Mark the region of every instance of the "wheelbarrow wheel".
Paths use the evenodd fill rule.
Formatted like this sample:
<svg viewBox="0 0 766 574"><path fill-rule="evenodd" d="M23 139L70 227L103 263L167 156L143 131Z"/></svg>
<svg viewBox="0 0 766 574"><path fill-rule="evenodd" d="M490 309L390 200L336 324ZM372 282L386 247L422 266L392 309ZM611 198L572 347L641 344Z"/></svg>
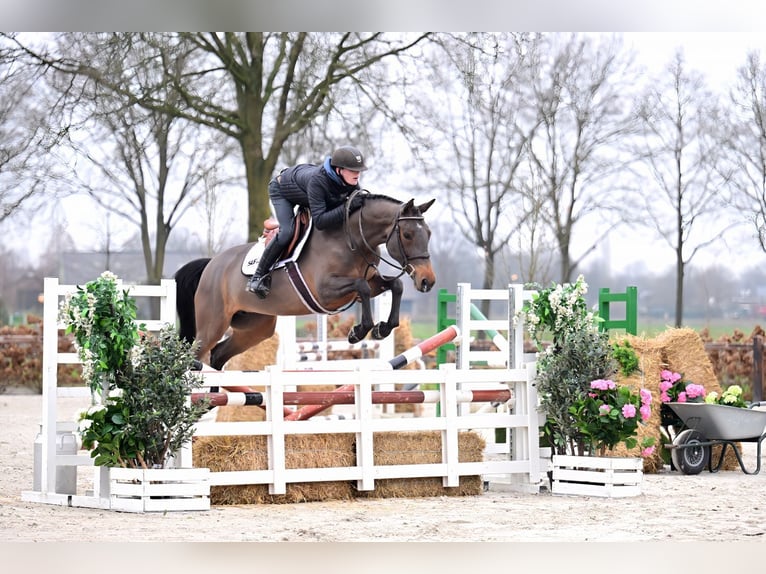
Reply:
<svg viewBox="0 0 766 574"><path fill-rule="evenodd" d="M679 469L685 474L690 475L695 475L700 473L708 464L710 454L710 450L709 446L701 446L701 443L707 442L703 434L698 431L691 429L686 429L678 434L672 442L675 448L671 449L671 458L674 466Z"/></svg>

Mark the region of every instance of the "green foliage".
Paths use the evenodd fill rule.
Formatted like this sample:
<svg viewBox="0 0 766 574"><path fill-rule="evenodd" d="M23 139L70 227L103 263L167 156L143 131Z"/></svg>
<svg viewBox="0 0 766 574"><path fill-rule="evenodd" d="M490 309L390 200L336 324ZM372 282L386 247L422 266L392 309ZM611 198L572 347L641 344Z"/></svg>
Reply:
<svg viewBox="0 0 766 574"><path fill-rule="evenodd" d="M83 377L88 383L93 392L115 388L115 381L123 374L129 360L129 353L138 340L138 329L136 325L136 303L128 294L128 290L118 290L116 276L108 271L104 271L98 279L87 283L84 287L78 286L76 293L67 296L60 310L60 319L66 323L66 333L74 335L77 352L83 363Z"/></svg>
<svg viewBox="0 0 766 574"><path fill-rule="evenodd" d="M568 410L576 422L578 433L578 439L586 452L604 454L607 449L612 449L623 442L628 450L638 447L637 433L639 422L649 420L651 412L651 393L643 389L638 394L626 386L617 384L610 380L595 380L590 383L590 390L578 398ZM653 446L655 441L652 437L645 437L640 445L645 449Z"/></svg>
<svg viewBox="0 0 766 574"><path fill-rule="evenodd" d="M192 437L194 425L207 410L207 402L191 403L189 396L193 389L201 387L203 383L200 375L191 370L195 358L192 345L181 339L172 325L167 325L155 336L138 331L145 328L136 324L136 304L126 291L118 291L115 276L106 271L100 278L88 284L65 302L61 310L69 332L74 333L76 346L84 363L83 372L95 397L92 406L79 414L79 428L84 448L89 449L96 465L142 468L164 467L176 451Z"/></svg>
<svg viewBox="0 0 766 574"><path fill-rule="evenodd" d="M588 392L591 381L610 378L617 371L617 364L613 356L608 334L593 330L581 330L568 333L557 350L552 346L538 357L538 373L536 379L541 405L547 413L548 423L545 428L551 442L558 453L575 452L579 449L576 444L579 431L576 419L572 415L570 408Z"/></svg>
<svg viewBox="0 0 766 574"><path fill-rule="evenodd" d="M84 447L90 450L95 464L136 468L164 467L170 457L186 442L191 439L194 425L209 408L206 402L191 403L188 399L191 392L203 385L201 377L191 370L194 357L191 345L179 338L173 326L165 326L156 338L145 334L133 350L132 362L117 381L118 388L110 392L103 405L95 405L80 415L80 428Z"/></svg>
<svg viewBox="0 0 766 574"><path fill-rule="evenodd" d="M613 355L619 366L620 374L624 377L628 377L639 370L639 360L638 355L627 338L621 342L619 341L612 343L612 349Z"/></svg>

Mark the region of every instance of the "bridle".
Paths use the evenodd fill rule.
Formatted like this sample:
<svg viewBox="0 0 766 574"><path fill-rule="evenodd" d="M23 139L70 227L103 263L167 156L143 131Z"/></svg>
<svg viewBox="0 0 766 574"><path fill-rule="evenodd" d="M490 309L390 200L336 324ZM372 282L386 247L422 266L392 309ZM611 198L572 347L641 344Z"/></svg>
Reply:
<svg viewBox="0 0 766 574"><path fill-rule="evenodd" d="M429 260L431 255L427 252L414 255L407 255L402 240L400 222L405 221L424 221L424 215L410 216L401 215L404 205L401 205L395 217L385 242L388 252L393 252L387 247L395 237L397 250L402 257L403 261L396 260L392 261L384 257L367 241L363 229L362 207L360 207L358 225L361 240L368 253L374 255L377 259L398 270L398 274L394 276L383 276L379 269L379 262L371 261L367 258L367 254L363 255L369 269L373 269L383 280L395 280L405 274L411 277L415 274L415 268L410 262L423 259ZM349 228L349 208L351 201L355 195L362 192L358 189L348 199L344 223L348 246L352 251L356 251L356 247L353 243Z"/></svg>

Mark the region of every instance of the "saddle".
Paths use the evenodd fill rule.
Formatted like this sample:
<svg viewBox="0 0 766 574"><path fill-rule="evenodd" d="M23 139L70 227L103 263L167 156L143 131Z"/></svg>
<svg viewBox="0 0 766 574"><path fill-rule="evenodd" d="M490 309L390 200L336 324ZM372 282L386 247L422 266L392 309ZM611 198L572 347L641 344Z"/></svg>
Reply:
<svg viewBox="0 0 766 574"><path fill-rule="evenodd" d="M295 216L295 229L292 237L286 249L280 254L275 269L284 265L284 261L296 259L305 243L311 228L310 210L306 207L299 207ZM266 247L276 236L279 230L279 223L275 218L271 217L264 221L264 228L258 241L248 250L242 263L242 273L249 276L253 274Z"/></svg>
<svg viewBox="0 0 766 574"><path fill-rule="evenodd" d="M302 238L309 228L311 219L309 209L305 207L299 207L295 217L294 233L287 247L281 255L280 259L289 258ZM267 246L279 232L279 223L277 219L273 217L269 217L264 223L264 228L262 234L264 241L264 246Z"/></svg>

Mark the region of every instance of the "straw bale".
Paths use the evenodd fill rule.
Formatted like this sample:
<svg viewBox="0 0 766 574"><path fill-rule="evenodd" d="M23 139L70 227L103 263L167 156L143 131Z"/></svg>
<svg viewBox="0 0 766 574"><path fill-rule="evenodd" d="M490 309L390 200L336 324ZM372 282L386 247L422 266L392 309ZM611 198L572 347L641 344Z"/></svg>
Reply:
<svg viewBox="0 0 766 574"><path fill-rule="evenodd" d="M644 458L644 473L658 473L663 468L662 449L658 447L665 441L660 431L660 415L661 405L659 389L660 375L661 370L668 369L682 374L686 380L703 385L707 392L715 391L720 393L721 389L700 335L695 330L688 328L670 328L652 339L628 335L619 340L627 339L635 349L639 357L640 372L625 378L620 375L616 376L617 381L634 389L647 388L653 394L652 414L647 424L639 427L638 437L653 436L658 446L652 456ZM739 468L735 454L728 449L721 469L734 470ZM638 448L628 451L621 444L611 452L617 456L641 456ZM711 453L716 462L720 454L721 446L714 446Z"/></svg>
<svg viewBox="0 0 766 574"><path fill-rule="evenodd" d="M374 438L374 460L376 465L425 464L441 463L442 456L441 431L425 431L423 432L395 432L375 433ZM365 498L388 498L479 495L482 491L483 483L481 476L461 476L457 487L444 487L440 477L427 477L403 479L385 479L376 481L374 490L359 492L358 496ZM458 437L458 461L463 462L479 462L483 460L485 441L479 434L472 432L459 432Z"/></svg>
<svg viewBox="0 0 766 574"><path fill-rule="evenodd" d="M391 497L461 496L481 494L483 484L480 476L461 477L459 487L443 488L441 478L390 479L377 481L374 492L357 491L352 481L330 481L310 483L288 484L285 495L269 495L267 485L211 486L211 504L288 503L327 500L348 500L358 497L376 498ZM193 444L193 466L210 468L212 472L242 470L261 470L267 468L266 438L261 436L218 436L214 437L195 437ZM320 468L354 466L356 462L355 434L346 434L288 435L285 442L287 468ZM441 432L427 432L404 432L382 433L374 435L374 461L378 465L441 463ZM482 461L484 442L480 435L470 432L460 432L458 442L460 462Z"/></svg>
<svg viewBox="0 0 766 574"><path fill-rule="evenodd" d="M266 366L273 365L276 363L277 352L279 345L279 337L276 332L270 338L231 358L224 366L224 370L237 370L241 371L254 370L265 370Z"/></svg>
<svg viewBox="0 0 766 574"><path fill-rule="evenodd" d="M211 504L293 503L326 500L349 500L354 498L354 488L349 481L328 481L311 483L288 484L285 495L269 495L267 484L211 486ZM193 445L193 463L195 467L206 467L213 471L262 470L268 468L266 436L216 436L212 437L197 437ZM289 435L285 437L286 468L319 468L351 466L355 464L354 434L322 434L318 435Z"/></svg>
<svg viewBox="0 0 766 574"><path fill-rule="evenodd" d="M627 340L637 353L639 361L639 371L627 377L618 373L615 377L616 382L629 386L634 391L645 388L651 391L653 396L651 416L645 425L640 425L637 434L639 441L646 437L654 437L656 448L652 455L644 458L644 473L656 473L663 469L663 463L660 446L663 441L660 430L660 402L658 387L660 379L660 372L664 368L663 349L662 344L655 339L627 335L614 340L622 341ZM622 443L610 452L615 456L641 456L639 447L628 450Z"/></svg>

